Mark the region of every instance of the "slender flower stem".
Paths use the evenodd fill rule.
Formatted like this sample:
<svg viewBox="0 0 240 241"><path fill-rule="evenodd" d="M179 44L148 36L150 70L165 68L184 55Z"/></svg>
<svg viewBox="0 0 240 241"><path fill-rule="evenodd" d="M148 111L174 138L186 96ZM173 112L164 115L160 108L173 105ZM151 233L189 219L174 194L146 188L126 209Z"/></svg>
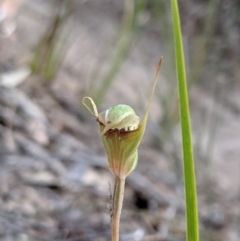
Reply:
<svg viewBox="0 0 240 241"><path fill-rule="evenodd" d="M158 78L162 62L162 57L159 62L150 97L144 119L135 130L121 131L120 126L124 124L125 127L133 126L139 118L131 107L127 106L119 105L112 107L104 112L98 113L96 105L90 97L86 97L82 99L83 104L96 119L99 124L99 127L103 143L108 156L108 160L109 168L115 176L115 182L112 206L112 220L111 224L112 232L112 241L119 241L119 234L120 218L123 202L125 181L126 177L133 171L137 164L138 154L138 147L145 131L146 126L151 103L154 91ZM105 127L112 122L114 127L110 126L110 128L115 130L103 132Z"/></svg>
<svg viewBox="0 0 240 241"><path fill-rule="evenodd" d="M124 193L125 182L125 178L120 178L116 176L115 181L114 191L113 196L113 205L112 209L113 213L112 218L112 241L119 241L119 231L120 217L122 208Z"/></svg>

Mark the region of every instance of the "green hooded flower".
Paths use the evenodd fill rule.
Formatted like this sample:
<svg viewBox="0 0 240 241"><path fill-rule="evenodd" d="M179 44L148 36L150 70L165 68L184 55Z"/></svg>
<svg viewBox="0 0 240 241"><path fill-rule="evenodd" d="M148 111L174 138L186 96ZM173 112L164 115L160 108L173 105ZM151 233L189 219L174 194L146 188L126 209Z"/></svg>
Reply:
<svg viewBox="0 0 240 241"><path fill-rule="evenodd" d="M93 100L89 97L83 98L83 103L87 108L95 117L99 125L101 136L108 158L108 164L111 171L114 175L120 178L126 178L135 168L137 164L138 158L138 147L144 134L147 122L150 106L157 81L157 77L161 67L162 59L161 59L158 67L156 75L145 116L142 122L136 114L134 110L129 106L121 104L114 106L107 110L98 114L96 106Z"/></svg>

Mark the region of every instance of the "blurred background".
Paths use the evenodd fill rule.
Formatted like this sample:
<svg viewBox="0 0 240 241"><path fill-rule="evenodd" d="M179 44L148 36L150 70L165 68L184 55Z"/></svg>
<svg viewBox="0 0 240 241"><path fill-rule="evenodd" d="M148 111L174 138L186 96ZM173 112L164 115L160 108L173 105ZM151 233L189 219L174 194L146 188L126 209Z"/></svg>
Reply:
<svg viewBox="0 0 240 241"><path fill-rule="evenodd" d="M135 171L127 178L125 199L121 220L121 241L131 241L181 241L185 240L184 194L182 176L181 139L179 117L170 0L97 0L0 0L0 188L0 240L9 241L67 240L90 241L110 240L110 207L113 178L108 168L96 121L86 112L80 100L87 95L92 97L101 111L121 102L134 108L139 116L143 117L159 57L164 56L163 66L151 110L147 130L140 147L139 163ZM240 33L240 0L179 0L186 60L197 178L201 241L240 241Z"/></svg>

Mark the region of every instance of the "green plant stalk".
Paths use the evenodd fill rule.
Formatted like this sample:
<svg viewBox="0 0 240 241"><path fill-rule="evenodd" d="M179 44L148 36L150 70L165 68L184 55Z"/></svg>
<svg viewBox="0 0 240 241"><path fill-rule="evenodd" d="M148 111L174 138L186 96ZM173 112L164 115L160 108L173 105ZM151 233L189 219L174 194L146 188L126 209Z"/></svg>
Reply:
<svg viewBox="0 0 240 241"><path fill-rule="evenodd" d="M187 241L199 241L198 209L197 206L197 197L195 176L193 152L191 136L191 130L189 109L186 77L184 56L182 40L180 21L178 6L177 0L171 0L172 15L175 47L175 54L177 71L178 87L179 97L180 113L182 133L182 139L183 161L184 176L185 194L186 210L187 232Z"/></svg>
<svg viewBox="0 0 240 241"><path fill-rule="evenodd" d="M197 36L197 39L195 40L194 47L193 57L189 75L191 82L189 83L190 85L191 86L199 82L201 76L202 70L204 66L204 62L206 61L208 50L209 52L209 43L211 39L213 32L213 28L215 24L216 19L217 7L219 4L220 0L210 0L208 4L206 10L207 8L207 16L204 25L204 29L200 36Z"/></svg>
<svg viewBox="0 0 240 241"><path fill-rule="evenodd" d="M37 45L33 59L30 63L30 66L33 74L36 73L40 74L45 80L50 80L54 75L64 56L65 51L63 44L59 47L57 46L59 39L61 30L65 22L70 15L72 11L72 7L74 0L66 2L61 0L57 1L58 5L58 11L52 22ZM63 13L63 8L65 10Z"/></svg>
<svg viewBox="0 0 240 241"><path fill-rule="evenodd" d="M117 39L118 39L115 45L114 53L112 53L111 62L112 63L108 70L104 75L99 82L102 85L96 85L96 81L99 77L99 73L101 62L105 60L102 58L99 62L99 67L94 71L93 75L92 80L89 86L89 94L93 96L97 103L101 103L103 100L108 90L119 70L122 64L128 55L130 50L131 45L137 31L137 27L139 16L144 9L145 5L147 4L147 0L133 1L135 0L124 0L124 12L119 35Z"/></svg>
<svg viewBox="0 0 240 241"><path fill-rule="evenodd" d="M109 87L111 84L114 78L118 72L121 65L128 53L132 42L133 36L133 22L135 11L134 7L135 9L134 1L132 0L125 0L124 5L125 6L121 29L116 46L116 51L113 55L112 63L109 69L100 82L101 82L101 86L99 86L96 90L96 86L94 89L95 84L95 80L93 80L90 86L90 94L94 96L95 96L95 98L96 102L101 103L105 96ZM99 72L98 70L97 73Z"/></svg>
<svg viewBox="0 0 240 241"><path fill-rule="evenodd" d="M116 176L115 179L115 183L113 196L112 211L112 241L119 241L119 234L120 218L123 202L124 193L125 179L126 178L120 178Z"/></svg>

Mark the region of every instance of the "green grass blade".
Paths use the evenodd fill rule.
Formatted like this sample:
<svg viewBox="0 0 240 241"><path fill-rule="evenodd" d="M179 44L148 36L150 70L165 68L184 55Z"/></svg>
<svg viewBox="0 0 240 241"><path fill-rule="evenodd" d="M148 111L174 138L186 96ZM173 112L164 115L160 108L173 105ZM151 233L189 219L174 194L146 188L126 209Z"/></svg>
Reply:
<svg viewBox="0 0 240 241"><path fill-rule="evenodd" d="M187 87L184 57L182 39L180 21L178 6L177 0L171 0L172 11L173 27L175 46L175 53L177 72L179 99L180 111L182 134L182 142L184 174L185 196L186 208L187 230L187 241L199 241L198 211L197 202L196 184L195 177L194 164L193 151L191 137L191 130L189 109Z"/></svg>

